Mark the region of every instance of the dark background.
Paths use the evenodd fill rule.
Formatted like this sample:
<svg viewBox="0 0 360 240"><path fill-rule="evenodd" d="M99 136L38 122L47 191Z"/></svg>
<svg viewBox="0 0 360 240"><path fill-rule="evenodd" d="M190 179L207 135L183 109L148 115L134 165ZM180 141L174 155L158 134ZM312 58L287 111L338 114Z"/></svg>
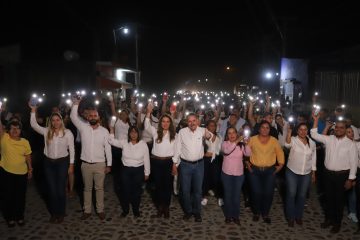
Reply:
<svg viewBox="0 0 360 240"><path fill-rule="evenodd" d="M121 26L137 27L139 38L139 61L141 73L142 88L152 91L162 89L172 90L201 79L209 78L206 88L230 88L237 82L261 85L264 71L268 69L279 70L280 57L308 58L356 45L360 42L358 11L354 3L346 1L286 1L246 0L233 3L221 1L214 4L203 4L192 2L170 5L151 2L151 4L137 3L132 5L124 1L104 1L96 2L60 1L40 2L2 1L0 10L1 24L0 47L16 44L21 46L21 62L45 61L49 64L56 64L64 61L64 52L68 49L79 54L79 61L109 61L116 60L126 66L135 68L135 35L117 37L117 53L115 50L113 30ZM230 66L231 70L226 72L226 66Z"/></svg>

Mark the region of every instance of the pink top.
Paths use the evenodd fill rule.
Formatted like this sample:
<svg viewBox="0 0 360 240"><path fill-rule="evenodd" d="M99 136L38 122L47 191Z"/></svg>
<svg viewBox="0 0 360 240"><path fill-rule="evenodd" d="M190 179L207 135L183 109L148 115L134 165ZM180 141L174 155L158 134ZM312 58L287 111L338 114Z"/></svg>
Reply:
<svg viewBox="0 0 360 240"><path fill-rule="evenodd" d="M243 175L244 170L243 169L243 156L250 156L251 152L251 150L249 146L243 147L242 148L234 143L232 143L229 141L224 141L222 145L222 151L224 154L222 169L223 172L228 175L239 176ZM234 151L232 150L236 147ZM230 153L232 154L228 155L226 155Z"/></svg>

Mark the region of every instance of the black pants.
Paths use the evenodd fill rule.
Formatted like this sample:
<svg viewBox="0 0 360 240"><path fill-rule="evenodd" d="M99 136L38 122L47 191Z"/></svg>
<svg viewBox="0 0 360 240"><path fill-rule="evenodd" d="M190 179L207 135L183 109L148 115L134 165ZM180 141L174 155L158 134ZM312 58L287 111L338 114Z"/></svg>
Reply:
<svg viewBox="0 0 360 240"><path fill-rule="evenodd" d="M3 196L3 203L2 207L3 213L5 220L10 221L15 220L15 221L24 219L25 203L27 184L27 174L19 175L8 172L2 168L0 168L1 174L0 173L2 186Z"/></svg>
<svg viewBox="0 0 360 240"><path fill-rule="evenodd" d="M203 197L207 194L210 189L214 191L216 197L221 198L222 198L223 194L223 189L221 179L222 162L222 158L221 157L217 155L213 161L211 163L211 157L204 157L204 168L203 191Z"/></svg>
<svg viewBox="0 0 360 240"><path fill-rule="evenodd" d="M122 150L121 148L113 147L112 145L112 162L111 173L113 176L114 191L119 199L120 199L121 187L121 171L123 167L122 160L121 161L122 155Z"/></svg>
<svg viewBox="0 0 360 240"><path fill-rule="evenodd" d="M204 155L203 159L204 163L204 175L202 189L202 196L205 196L208 192L209 190L213 188L213 178L211 170L211 157L205 157Z"/></svg>
<svg viewBox="0 0 360 240"><path fill-rule="evenodd" d="M141 198L142 190L142 185L144 178L144 166L136 167L130 167L124 166L122 171L121 178L121 197L120 201L122 209L124 213L129 213L129 204L131 204L134 215L139 214L139 210Z"/></svg>
<svg viewBox="0 0 360 240"><path fill-rule="evenodd" d="M161 206L169 207L170 205L173 186L172 166L173 164L172 159L161 160L152 158L151 160L152 164L152 173L153 179L155 186L154 197L154 201L155 205L157 208Z"/></svg>
<svg viewBox="0 0 360 240"><path fill-rule="evenodd" d="M357 216L359 220L360 218L360 168L357 169L356 186L355 184L356 192L356 202ZM360 227L360 220L358 223L359 229Z"/></svg>
<svg viewBox="0 0 360 240"><path fill-rule="evenodd" d="M325 203L325 218L331 222L335 225L341 225L343 214L344 204L345 206L346 192L344 186L345 182L348 178L349 174L349 170L345 171L330 171L325 168L324 171L324 177Z"/></svg>

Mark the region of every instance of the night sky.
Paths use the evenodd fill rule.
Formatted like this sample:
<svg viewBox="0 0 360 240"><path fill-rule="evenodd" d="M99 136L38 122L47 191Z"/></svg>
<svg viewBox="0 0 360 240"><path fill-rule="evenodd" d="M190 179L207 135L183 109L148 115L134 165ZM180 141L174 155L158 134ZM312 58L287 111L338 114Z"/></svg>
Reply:
<svg viewBox="0 0 360 240"><path fill-rule="evenodd" d="M218 1L216 5L187 3L177 5L153 4L149 5L139 4L131 6L122 1L104 1L93 3L88 2L74 3L76 1L51 1L45 4L34 1L23 3L11 1L1 1L1 31L0 46L22 44L22 61L42 60L53 61L64 61L63 52L69 50L77 52L82 60L90 61L94 60L111 61L114 57L114 44L113 29L121 26L137 24L139 37L139 57L143 88L155 90L155 85L170 90L198 80L208 78L210 87L231 87L236 81L260 85L262 73L266 69L278 69L280 57L309 58L318 55L357 45L360 41L358 12L354 5L342 1L330 2L326 1L322 4L302 1L288 1L284 6L277 1L254 0L238 1L237 5ZM135 38L131 36L118 36L118 60L129 67L135 67ZM232 71L226 71L225 66L230 66Z"/></svg>

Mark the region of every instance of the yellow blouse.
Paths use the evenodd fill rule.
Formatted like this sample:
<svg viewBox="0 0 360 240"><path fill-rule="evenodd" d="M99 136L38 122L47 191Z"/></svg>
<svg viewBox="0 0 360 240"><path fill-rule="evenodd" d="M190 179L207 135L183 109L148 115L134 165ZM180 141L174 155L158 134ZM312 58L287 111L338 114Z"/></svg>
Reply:
<svg viewBox="0 0 360 240"><path fill-rule="evenodd" d="M269 167L275 165L276 161L280 164L283 165L285 162L284 153L277 139L271 136L270 137L269 141L265 144L261 143L258 137L258 135L257 135L250 138L249 145L251 147L251 151L252 153L250 157L250 162L254 165L260 167Z"/></svg>

